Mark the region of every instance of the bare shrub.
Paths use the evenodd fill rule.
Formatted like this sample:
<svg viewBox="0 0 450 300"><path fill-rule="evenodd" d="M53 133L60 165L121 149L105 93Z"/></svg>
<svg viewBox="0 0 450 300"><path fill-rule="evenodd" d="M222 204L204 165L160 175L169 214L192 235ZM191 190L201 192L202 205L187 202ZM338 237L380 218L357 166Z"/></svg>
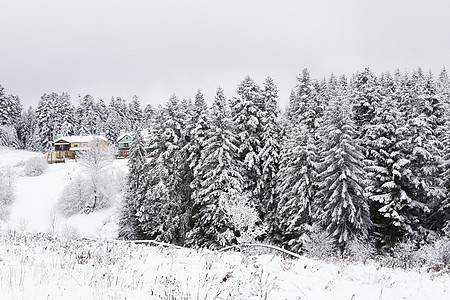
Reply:
<svg viewBox="0 0 450 300"><path fill-rule="evenodd" d="M409 239L404 241L397 243L394 247L392 251L392 256L390 259L390 265L393 267L399 267L404 269L413 267L418 266L418 259L417 252L418 248L416 243Z"/></svg>
<svg viewBox="0 0 450 300"><path fill-rule="evenodd" d="M450 239L447 237L443 237L438 239L431 244L428 244L424 246L418 251L417 255L421 263L425 263L433 269L437 271L447 268L450 268Z"/></svg>
<svg viewBox="0 0 450 300"><path fill-rule="evenodd" d="M24 172L25 176L39 176L44 173L48 166L47 163L43 157L39 156L40 157L33 157L27 160L25 164L25 168Z"/></svg>
<svg viewBox="0 0 450 300"><path fill-rule="evenodd" d="M366 240L362 240L355 238L348 243L345 254L349 259L366 263L368 259L373 259L376 252L374 245L370 242Z"/></svg>
<svg viewBox="0 0 450 300"><path fill-rule="evenodd" d="M9 208L13 201L13 178L11 173L9 170L5 171L0 171L0 220L6 220L9 214Z"/></svg>
<svg viewBox="0 0 450 300"><path fill-rule="evenodd" d="M102 176L97 178L94 186L90 177L80 176L73 179L64 189L58 200L57 205L58 209L66 218L82 212L89 213L94 210L98 210L110 207L123 186L123 174L119 172L104 172ZM95 197L96 205L92 206Z"/></svg>
<svg viewBox="0 0 450 300"><path fill-rule="evenodd" d="M303 243L305 254L310 257L319 258L326 258L331 257L336 255L336 251L334 239L325 231L319 227L314 225L309 227L303 237Z"/></svg>

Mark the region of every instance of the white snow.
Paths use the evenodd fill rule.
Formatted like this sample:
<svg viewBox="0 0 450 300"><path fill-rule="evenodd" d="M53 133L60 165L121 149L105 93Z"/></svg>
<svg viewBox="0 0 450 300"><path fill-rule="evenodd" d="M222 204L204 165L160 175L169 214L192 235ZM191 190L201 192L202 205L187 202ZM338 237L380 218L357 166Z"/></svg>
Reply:
<svg viewBox="0 0 450 300"><path fill-rule="evenodd" d="M449 299L450 277L448 273L428 272L426 268L409 270L386 268L375 262L365 264L346 261L324 262L303 257L299 259L284 258L275 252L266 254L225 252L168 247L158 247L113 240L116 230L115 220L116 208L112 208L92 213L75 215L68 219L58 215L55 222L61 237L52 240L37 233L48 232L52 226L52 211L57 200L64 188L83 169L75 162L50 165L43 175L35 177L25 177L21 175L24 162L31 157L43 154L0 148L0 167L15 173L15 199L9 220L1 225L0 238L0 299L349 299L427 299L440 300ZM94 237L98 241L82 241L73 238L72 232L77 232L78 236ZM113 167L126 169L126 160L114 160ZM17 230L13 235L9 229Z"/></svg>
<svg viewBox="0 0 450 300"><path fill-rule="evenodd" d="M23 167L28 159L35 156L43 156L39 153L5 148L0 148L0 165L4 170L8 170L15 174L14 187L14 200L8 222L3 225L13 230L35 232L48 232L52 224L51 218L55 212L58 199L66 186L80 173L84 171L82 166L75 161L69 160L64 163L49 165L42 175L34 177L23 176ZM109 224L116 211L115 207L108 209L94 212L88 215L82 214L73 216L69 218L65 218L57 212L53 222L56 226L56 232L66 231L68 227L73 231L77 231L80 236L100 238L99 234L106 234L101 238L110 238L114 237L114 232L110 232L113 226ZM126 170L126 166L127 160L115 160L113 165L108 168L119 168ZM105 231L104 225L109 228Z"/></svg>

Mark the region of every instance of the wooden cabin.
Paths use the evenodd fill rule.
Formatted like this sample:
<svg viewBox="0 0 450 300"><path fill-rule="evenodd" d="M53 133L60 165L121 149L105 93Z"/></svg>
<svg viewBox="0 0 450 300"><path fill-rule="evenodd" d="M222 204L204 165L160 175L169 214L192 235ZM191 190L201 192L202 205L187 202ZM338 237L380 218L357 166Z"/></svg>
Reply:
<svg viewBox="0 0 450 300"><path fill-rule="evenodd" d="M102 141L103 146L107 146L108 142L104 135L83 135L79 136L60 136L55 140L54 145L55 146L56 158L61 160L70 159L77 159L79 151L81 151L86 148L91 141L98 139Z"/></svg>
<svg viewBox="0 0 450 300"><path fill-rule="evenodd" d="M64 162L64 160L62 160L58 159L55 151L48 151L43 154L44 156L44 158L48 164L51 164L60 162Z"/></svg>

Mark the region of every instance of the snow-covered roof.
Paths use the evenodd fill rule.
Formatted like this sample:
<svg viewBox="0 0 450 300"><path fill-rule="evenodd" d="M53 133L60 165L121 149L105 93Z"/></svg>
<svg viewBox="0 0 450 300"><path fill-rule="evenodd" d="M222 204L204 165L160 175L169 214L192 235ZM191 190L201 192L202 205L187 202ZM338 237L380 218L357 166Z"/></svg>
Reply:
<svg viewBox="0 0 450 300"><path fill-rule="evenodd" d="M88 147L72 147L68 150L73 151L77 151L91 149Z"/></svg>
<svg viewBox="0 0 450 300"><path fill-rule="evenodd" d="M118 136L117 140L118 142L126 136L130 136L131 137L135 134L133 133L128 132L126 133L122 133L122 134Z"/></svg>
<svg viewBox="0 0 450 300"><path fill-rule="evenodd" d="M93 140L99 139L105 141L105 142L109 141L103 136L97 135L82 135L80 136L65 136L59 137L56 141L55 139L55 144L59 142L58 141L62 140L66 141L70 143L87 143Z"/></svg>
<svg viewBox="0 0 450 300"><path fill-rule="evenodd" d="M128 142L118 142L122 139L126 136L128 136L132 138L134 134L134 132L125 132L118 136L117 141L118 143L126 143ZM149 138L149 132L147 128L142 130L141 131L141 135L144 141L148 140Z"/></svg>

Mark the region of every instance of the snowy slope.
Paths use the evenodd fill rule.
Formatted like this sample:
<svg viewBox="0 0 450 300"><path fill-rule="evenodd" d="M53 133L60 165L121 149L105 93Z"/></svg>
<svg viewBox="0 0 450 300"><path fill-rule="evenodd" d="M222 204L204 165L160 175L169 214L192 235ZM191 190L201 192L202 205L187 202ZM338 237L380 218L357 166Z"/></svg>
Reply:
<svg viewBox="0 0 450 300"><path fill-rule="evenodd" d="M64 188L83 169L75 162L49 166L45 173L37 177L25 177L21 175L24 163L29 158L41 154L37 153L0 148L0 166L15 174L15 199L9 221L1 225L0 238L0 299L350 299L450 299L450 277L448 273L428 272L425 267L419 270L408 270L385 268L374 262L363 264L345 261L323 262L306 258L291 260L274 253L262 254L240 253L154 247L112 240L116 229L114 223L116 208L99 211L88 215L80 214L67 219L58 214L55 223L61 239L42 237L38 232L50 232L52 211L59 196ZM72 234L75 230L78 236L96 237L98 241L77 241ZM116 160L111 167L126 170L126 160ZM17 230L12 235L8 229Z"/></svg>
<svg viewBox="0 0 450 300"><path fill-rule="evenodd" d="M111 232L110 228L103 228L105 223L115 215L116 211L116 207L105 210L92 213L88 215L82 214L73 216L69 218L64 217L57 212L55 206L64 189L83 169L77 162L69 161L63 164L50 164L42 175L34 177L23 176L23 168L29 158L43 154L20 150L14 150L7 148L0 148L0 165L4 169L14 174L14 204L12 205L9 219L7 223L2 226L18 231L41 232L48 232L52 227L52 223L56 227L55 232L61 232L69 228L73 231L77 231L80 236L97 237L102 234L106 237L112 237L115 233ZM109 168L112 169L118 168L126 171L126 160L116 160Z"/></svg>
<svg viewBox="0 0 450 300"><path fill-rule="evenodd" d="M2 237L0 241L0 299L349 299L377 300L382 299L426 299L441 300L448 299L448 292L450 281L448 274L437 275L432 273L413 271L395 270L381 267L374 263L364 265L348 262L326 263L305 258L292 260L275 254L224 253L215 251L153 247L125 242L99 242L52 240L31 237L9 238Z"/></svg>

